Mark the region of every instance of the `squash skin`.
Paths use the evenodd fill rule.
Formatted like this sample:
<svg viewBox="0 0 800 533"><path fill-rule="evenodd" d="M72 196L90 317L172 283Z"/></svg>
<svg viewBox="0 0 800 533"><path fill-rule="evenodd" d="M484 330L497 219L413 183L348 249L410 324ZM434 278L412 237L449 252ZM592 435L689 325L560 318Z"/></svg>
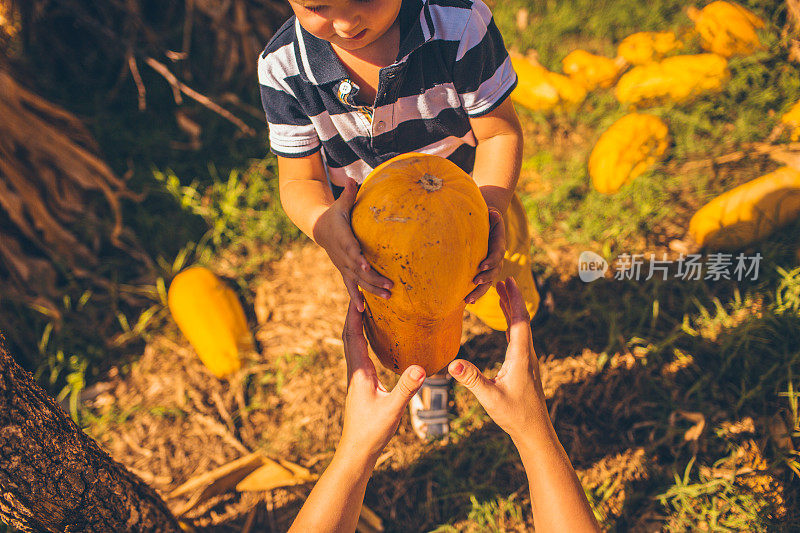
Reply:
<svg viewBox="0 0 800 533"><path fill-rule="evenodd" d="M795 141L800 140L800 101L797 101L781 118L781 122L790 128L791 141Z"/></svg>
<svg viewBox="0 0 800 533"><path fill-rule="evenodd" d="M638 113L631 113L619 119L603 133L595 145L590 155L588 168L593 186L599 193L612 194L616 192L624 185L639 176L663 156L668 146L668 127L661 119L653 115Z"/></svg>
<svg viewBox="0 0 800 533"><path fill-rule="evenodd" d="M660 60L662 57L671 52L682 48L683 44L673 32L638 32L628 36L619 43L617 50L618 56L622 58L627 62L634 65L640 65Z"/></svg>
<svg viewBox="0 0 800 533"><path fill-rule="evenodd" d="M533 317L538 309L540 301L540 297L531 270L530 257L531 241L526 214L519 197L515 194L512 198L504 220L505 227L506 250L497 280L505 280L509 275L513 277L524 298L529 316ZM494 285L474 303L466 305L466 310L478 317L484 324L498 331L507 331L508 325L500 304L500 297Z"/></svg>
<svg viewBox="0 0 800 533"><path fill-rule="evenodd" d="M721 91L730 75L725 58L715 54L698 54L673 56L660 61L635 67L621 77L615 89L615 95L620 102L636 105L667 101L678 103L687 101L704 92Z"/></svg>
<svg viewBox="0 0 800 533"><path fill-rule="evenodd" d="M219 378L227 376L239 370L241 366L240 350L248 350L253 348L253 338L247 326L244 311L234 291L209 270L203 267L195 266L181 272L173 279L168 292L168 305L171 315L202 361L212 374Z"/></svg>
<svg viewBox="0 0 800 533"><path fill-rule="evenodd" d="M569 53L562 61L562 71L588 91L598 88L610 88L616 80L622 67L621 63L613 59L593 54L584 50L576 49Z"/></svg>
<svg viewBox="0 0 800 533"><path fill-rule="evenodd" d="M559 110L575 108L583 102L587 93L586 89L579 83L564 75L552 72L535 62L518 54L510 53L511 62L518 77L518 85L511 94L512 101L532 110Z"/></svg>
<svg viewBox="0 0 800 533"><path fill-rule="evenodd" d="M715 198L695 213L690 222L689 234L697 244L711 250L735 250L765 238L775 230L800 216L800 171L790 167L782 167L774 171L736 187Z"/></svg>
<svg viewBox="0 0 800 533"><path fill-rule="evenodd" d="M731 57L737 55L748 55L762 48L755 29L764 27L765 23L756 15L740 5L723 1L716 1L709 4L702 9L690 8L688 14L695 24L695 28L701 38L701 46L706 50L725 57Z"/></svg>
<svg viewBox="0 0 800 533"><path fill-rule="evenodd" d="M465 305L464 298L475 286L472 281L488 251L489 220L487 206L477 186L471 178L453 163L437 156L409 152L381 164L367 176L358 193L351 215L351 224L364 256L374 269L395 283L388 301L364 291L367 310L364 316L365 332L373 350L383 365L399 374L412 364L419 364L429 376L442 369L455 357L460 346L461 327Z"/></svg>

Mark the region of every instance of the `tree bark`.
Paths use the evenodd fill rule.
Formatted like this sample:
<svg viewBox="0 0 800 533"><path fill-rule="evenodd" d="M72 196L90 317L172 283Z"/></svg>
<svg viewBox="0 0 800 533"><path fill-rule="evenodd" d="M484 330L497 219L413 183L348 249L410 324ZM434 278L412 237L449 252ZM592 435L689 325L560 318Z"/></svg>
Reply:
<svg viewBox="0 0 800 533"><path fill-rule="evenodd" d="M142 531L172 532L180 530L177 520L155 491L100 449L97 443L81 431L48 394L36 384L31 374L20 367L6 350L4 337L0 332L0 519L23 531L83 532Z"/></svg>

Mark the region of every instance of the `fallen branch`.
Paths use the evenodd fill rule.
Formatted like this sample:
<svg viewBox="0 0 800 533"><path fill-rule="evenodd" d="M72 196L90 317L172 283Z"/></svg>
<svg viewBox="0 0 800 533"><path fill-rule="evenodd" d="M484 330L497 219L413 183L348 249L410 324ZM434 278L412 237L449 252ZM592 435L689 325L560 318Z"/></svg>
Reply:
<svg viewBox="0 0 800 533"><path fill-rule="evenodd" d="M752 143L745 145L739 150L715 157L698 160L693 160L682 164L679 169L681 173L695 170L706 167L734 163L746 158L754 156L767 156L779 161L783 161L787 154L797 152L800 148L800 142L781 144L775 144L768 142L761 142L759 143Z"/></svg>
<svg viewBox="0 0 800 533"><path fill-rule="evenodd" d="M238 127L246 135L251 136L255 136L255 130L247 125L241 120L219 105L209 98L194 90L179 81L175 75L163 64L148 56L145 61L148 65L165 78L168 83L172 86L176 103L180 105L182 102L180 95L181 92L218 114Z"/></svg>

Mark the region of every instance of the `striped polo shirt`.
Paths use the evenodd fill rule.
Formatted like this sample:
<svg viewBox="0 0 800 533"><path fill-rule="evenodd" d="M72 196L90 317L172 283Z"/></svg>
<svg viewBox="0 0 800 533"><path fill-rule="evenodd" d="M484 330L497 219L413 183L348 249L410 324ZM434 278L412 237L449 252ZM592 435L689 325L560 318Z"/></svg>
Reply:
<svg viewBox="0 0 800 533"><path fill-rule="evenodd" d="M397 59L392 65L381 68L374 107L361 105L355 99L358 88L328 42L310 35L293 16L279 29L260 56L258 68L262 102L269 128L270 150L277 155L289 158L305 157L320 150L332 185L343 186L349 176L360 184L370 171L383 162L401 153L420 152L447 157L469 174L473 170L476 142L468 119L486 114L503 102L516 85L517 79L501 37L488 7L480 0L403 0L398 18L401 39Z"/></svg>

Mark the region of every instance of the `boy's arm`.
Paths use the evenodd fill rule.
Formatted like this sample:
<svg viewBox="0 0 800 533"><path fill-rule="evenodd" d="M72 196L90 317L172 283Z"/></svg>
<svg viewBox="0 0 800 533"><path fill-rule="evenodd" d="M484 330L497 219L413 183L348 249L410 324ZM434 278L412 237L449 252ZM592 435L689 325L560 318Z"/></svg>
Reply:
<svg viewBox="0 0 800 533"><path fill-rule="evenodd" d="M521 166L523 139L522 130L514 108L510 98L506 98L501 104L487 114L477 117L470 118L470 123L477 141L476 156L473 172L473 178L478 185L489 207L497 209L504 216L515 190Z"/></svg>
<svg viewBox="0 0 800 533"><path fill-rule="evenodd" d="M325 170L320 153L317 152L309 156L298 158L277 157L278 163L279 188L281 203L286 214L298 227L304 233L316 243L320 245L314 231L317 222L321 215L334 203L333 195L328 185Z"/></svg>
<svg viewBox="0 0 800 533"><path fill-rule="evenodd" d="M478 286L465 297L466 303L473 303L489 290L494 279L499 275L505 251L505 230L503 220L518 181L521 164L523 139L521 127L510 98L506 98L502 103L485 115L470 118L470 123L477 142L475 163L473 169L473 178L479 187L490 211L490 227L489 250L486 258L481 264L478 273L472 281Z"/></svg>
<svg viewBox="0 0 800 533"><path fill-rule="evenodd" d="M297 158L278 157L279 187L281 203L288 216L302 231L324 249L342 276L351 299L356 302L359 311L363 311L365 304L358 287L384 298L389 298L392 282L372 269L362 254L360 245L353 234L350 224L350 214L356 194L356 184L351 179L339 198L335 201L327 182L324 166L320 154L317 152L308 156Z"/></svg>

